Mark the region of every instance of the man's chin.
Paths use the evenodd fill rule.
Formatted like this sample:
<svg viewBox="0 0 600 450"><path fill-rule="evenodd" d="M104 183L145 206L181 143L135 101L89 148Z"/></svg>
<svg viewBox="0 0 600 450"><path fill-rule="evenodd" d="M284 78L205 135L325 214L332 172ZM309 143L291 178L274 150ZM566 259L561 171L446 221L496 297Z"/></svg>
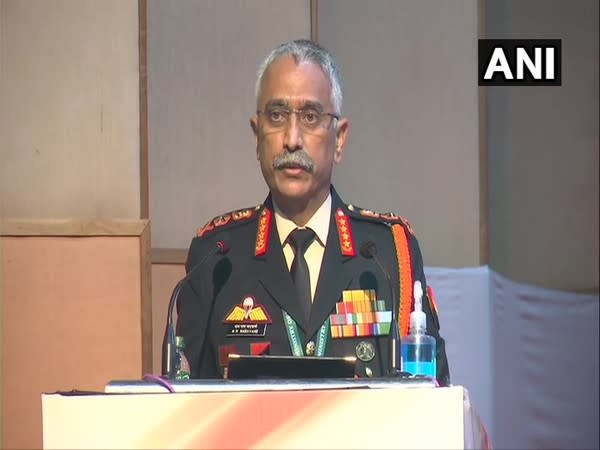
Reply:
<svg viewBox="0 0 600 450"><path fill-rule="evenodd" d="M287 180L282 183L276 183L276 185L271 188L272 193L281 200L290 201L299 201L310 199L313 194L309 184L306 180L295 180Z"/></svg>

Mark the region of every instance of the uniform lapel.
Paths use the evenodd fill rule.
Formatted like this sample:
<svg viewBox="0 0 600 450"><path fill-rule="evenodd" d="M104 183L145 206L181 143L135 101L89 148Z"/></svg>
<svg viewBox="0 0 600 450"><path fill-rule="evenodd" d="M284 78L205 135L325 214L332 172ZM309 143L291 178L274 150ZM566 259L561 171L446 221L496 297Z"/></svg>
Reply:
<svg viewBox="0 0 600 450"><path fill-rule="evenodd" d="M308 325L295 290L291 276L286 263L276 225L273 216L268 231L268 247L265 253L260 255L255 255L256 262L258 266L258 280L280 306L284 310L291 316L299 327L305 332ZM269 208L272 214L272 204L269 196L265 202L264 208Z"/></svg>
<svg viewBox="0 0 600 450"><path fill-rule="evenodd" d="M341 249L340 242L335 214L338 209L344 205L332 187L332 210L327 241L320 272L312 308L310 320L306 332L307 337L313 336L332 312L334 309L335 303L341 300L342 291L348 287L352 280L351 275L345 267L345 263L353 257L351 256L343 256Z"/></svg>

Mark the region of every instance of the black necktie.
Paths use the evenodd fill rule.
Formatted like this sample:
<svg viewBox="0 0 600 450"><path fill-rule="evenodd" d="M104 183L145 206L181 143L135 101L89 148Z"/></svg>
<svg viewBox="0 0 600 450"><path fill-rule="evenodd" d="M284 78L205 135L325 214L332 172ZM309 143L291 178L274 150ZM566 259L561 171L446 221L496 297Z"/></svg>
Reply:
<svg viewBox="0 0 600 450"><path fill-rule="evenodd" d="M300 300L300 305L308 321L310 317L310 310L312 305L311 296L310 276L308 266L304 254L316 236L313 230L309 229L301 229L297 228L290 234L289 238L290 244L295 248L295 257L292 263L290 271Z"/></svg>

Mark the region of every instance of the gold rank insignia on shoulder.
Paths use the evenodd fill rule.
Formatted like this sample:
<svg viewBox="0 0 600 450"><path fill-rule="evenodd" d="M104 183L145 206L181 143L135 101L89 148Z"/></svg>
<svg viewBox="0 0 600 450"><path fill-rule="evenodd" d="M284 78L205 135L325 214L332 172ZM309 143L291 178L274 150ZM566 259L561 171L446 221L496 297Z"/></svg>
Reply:
<svg viewBox="0 0 600 450"><path fill-rule="evenodd" d="M375 218L379 218L382 216L378 213L370 210L364 209L362 209L358 212L363 216Z"/></svg>
<svg viewBox="0 0 600 450"><path fill-rule="evenodd" d="M197 234L198 237L202 237L206 234L214 229L214 227L213 220L210 220L202 227L198 229Z"/></svg>
<svg viewBox="0 0 600 450"><path fill-rule="evenodd" d="M244 210L240 210L232 212L232 219L236 221L243 220L251 218L254 214L254 210L252 209L242 209Z"/></svg>
<svg viewBox="0 0 600 450"><path fill-rule="evenodd" d="M232 216L230 214L226 214L224 215L218 216L212 220L215 227L220 227L225 225L231 220Z"/></svg>
<svg viewBox="0 0 600 450"><path fill-rule="evenodd" d="M247 208L234 211L218 216L210 220L202 227L198 229L197 234L198 237L202 237L214 230L218 229L227 225L227 224L246 221L254 217L257 211L260 207L260 205L255 208Z"/></svg>
<svg viewBox="0 0 600 450"><path fill-rule="evenodd" d="M380 221L391 224L400 224L404 226L411 235L415 236L414 230L408 221L403 217L396 214L392 212L381 213L366 209L361 208L348 203L347 207L350 212L355 216Z"/></svg>
<svg viewBox="0 0 600 450"><path fill-rule="evenodd" d="M246 296L240 304L234 306L222 322L228 324L227 337L249 337L264 336L266 331L266 325L272 323L271 317L263 306L257 303L254 297L250 296Z"/></svg>

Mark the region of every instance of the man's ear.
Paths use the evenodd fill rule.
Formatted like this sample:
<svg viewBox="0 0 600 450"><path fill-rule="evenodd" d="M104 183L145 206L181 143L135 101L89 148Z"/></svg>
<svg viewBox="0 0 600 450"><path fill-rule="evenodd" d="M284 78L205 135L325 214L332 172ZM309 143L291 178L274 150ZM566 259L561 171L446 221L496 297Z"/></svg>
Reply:
<svg viewBox="0 0 600 450"><path fill-rule="evenodd" d="M255 115L250 118L250 125L252 130L255 137L256 150L257 160L258 158L258 135L259 131L258 124L258 120L257 115Z"/></svg>
<svg viewBox="0 0 600 450"><path fill-rule="evenodd" d="M341 162L349 129L349 122L346 118L342 118L338 120L336 128L336 132L334 160L337 163Z"/></svg>

